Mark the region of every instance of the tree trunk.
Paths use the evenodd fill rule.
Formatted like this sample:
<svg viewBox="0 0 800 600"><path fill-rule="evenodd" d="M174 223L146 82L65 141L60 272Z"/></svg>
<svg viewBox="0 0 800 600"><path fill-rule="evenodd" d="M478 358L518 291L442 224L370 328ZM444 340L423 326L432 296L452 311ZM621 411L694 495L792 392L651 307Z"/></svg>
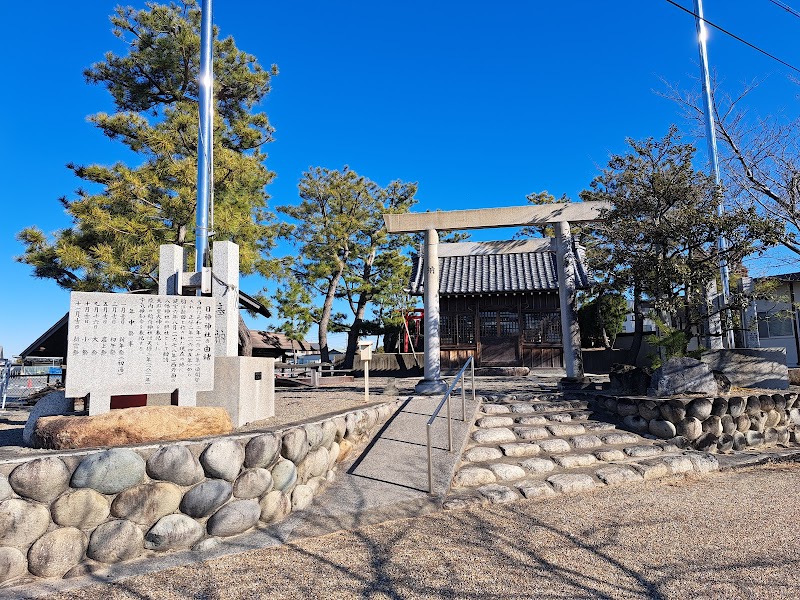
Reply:
<svg viewBox="0 0 800 600"><path fill-rule="evenodd" d="M355 316L348 334L348 340L346 352L344 360L344 369L352 369L357 348L358 340L363 322L363 317L368 300L363 293L359 298L357 305Z"/></svg>
<svg viewBox="0 0 800 600"><path fill-rule="evenodd" d="M640 352L643 339L644 329L644 316L642 311L641 288L635 285L634 290L633 308L635 319L635 328L630 351L631 355L630 359L632 364L636 365L638 357Z"/></svg>
<svg viewBox="0 0 800 600"><path fill-rule="evenodd" d="M250 331L240 314L238 318L238 356L252 356L252 341L250 335Z"/></svg>
<svg viewBox="0 0 800 600"><path fill-rule="evenodd" d="M322 309L320 320L318 324L318 338L320 350L320 361L326 363L330 362L330 358L327 337L335 294L343 269L335 273L329 283Z"/></svg>

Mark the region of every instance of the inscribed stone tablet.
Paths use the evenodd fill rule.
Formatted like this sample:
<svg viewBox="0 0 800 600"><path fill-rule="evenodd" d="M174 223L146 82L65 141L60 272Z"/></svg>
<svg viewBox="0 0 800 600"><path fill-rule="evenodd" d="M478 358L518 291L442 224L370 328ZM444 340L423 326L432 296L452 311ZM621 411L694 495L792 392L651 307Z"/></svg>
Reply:
<svg viewBox="0 0 800 600"><path fill-rule="evenodd" d="M213 389L214 353L215 302L213 298L166 295L142 295L84 292L72 292L70 305L66 397L80 397L89 393L109 395L118 394L169 393L176 389L202 391Z"/></svg>

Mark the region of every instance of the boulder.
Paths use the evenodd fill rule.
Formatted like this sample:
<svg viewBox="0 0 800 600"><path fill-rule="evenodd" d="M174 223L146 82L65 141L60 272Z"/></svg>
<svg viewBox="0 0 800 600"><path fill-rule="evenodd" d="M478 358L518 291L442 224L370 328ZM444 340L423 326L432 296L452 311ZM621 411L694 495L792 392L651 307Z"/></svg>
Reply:
<svg viewBox="0 0 800 600"><path fill-rule="evenodd" d="M746 404L746 399L740 396L731 396L728 400L728 412L734 419L743 414L745 410Z"/></svg>
<svg viewBox="0 0 800 600"><path fill-rule="evenodd" d="M176 511L180 505L182 493L181 489L173 483L167 482L155 482L139 485L121 492L114 500L111 506L111 514L116 517L127 519L142 526L149 527L164 516Z"/></svg>
<svg viewBox="0 0 800 600"><path fill-rule="evenodd" d="M739 431L737 431L732 434L733 442L732 446L734 450L739 451L745 449L747 446L747 440L745 434Z"/></svg>
<svg viewBox="0 0 800 600"><path fill-rule="evenodd" d="M724 415L728 413L729 404L728 399L724 397L719 396L714 398L711 412L711 415L722 417Z"/></svg>
<svg viewBox="0 0 800 600"><path fill-rule="evenodd" d="M239 499L251 499L260 497L272 489L273 485L272 473L269 470L261 468L251 468L243 471L235 481L233 487L233 495Z"/></svg>
<svg viewBox="0 0 800 600"><path fill-rule="evenodd" d="M618 398L617 409L616 411L618 415L625 417L625 416L634 415L638 414L638 407L636 402L632 398Z"/></svg>
<svg viewBox="0 0 800 600"><path fill-rule="evenodd" d="M292 509L291 496L278 490L273 490L264 496L259 503L261 511L260 520L269 523L279 521L290 513Z"/></svg>
<svg viewBox="0 0 800 600"><path fill-rule="evenodd" d="M15 498L11 498L0 502L0 546L10 546L25 549L47 531L50 521L50 514L46 507L42 505Z"/></svg>
<svg viewBox="0 0 800 600"><path fill-rule="evenodd" d="M73 474L70 485L75 488L92 488L104 494L116 494L141 482L145 474L145 462L134 450L113 448L108 450L90 455L83 459Z"/></svg>
<svg viewBox="0 0 800 600"><path fill-rule="evenodd" d="M73 411L73 403L72 399L66 399L64 391L53 391L39 399L31 410L23 430L22 436L23 442L26 446L32 446L34 434L38 418L59 415L64 415Z"/></svg>
<svg viewBox="0 0 800 600"><path fill-rule="evenodd" d="M687 357L674 357L669 359L653 373L647 395L662 397L691 393L717 395L717 384L708 366L701 361Z"/></svg>
<svg viewBox="0 0 800 600"><path fill-rule="evenodd" d="M305 428L294 428L284 433L282 440L281 454L284 458L297 464L305 457L309 450L307 434ZM346 417L350 418L353 413L349 413Z"/></svg>
<svg viewBox="0 0 800 600"><path fill-rule="evenodd" d="M267 433L252 438L247 444L245 448L245 466L249 468L268 468L272 466L279 457L282 441L280 437L273 433Z"/></svg>
<svg viewBox="0 0 800 600"><path fill-rule="evenodd" d="M107 497L92 489L80 489L63 494L51 505L51 514L54 522L63 527L75 527L81 529L90 529L95 527L106 520L110 513L110 505Z"/></svg>
<svg viewBox="0 0 800 600"><path fill-rule="evenodd" d="M144 538L144 547L151 550L161 551L186 548L191 546L203 537L205 530L201 524L187 515L179 514L171 514L163 517L148 531Z"/></svg>
<svg viewBox="0 0 800 600"><path fill-rule="evenodd" d="M191 486L204 479L204 471L198 460L187 447L178 445L168 445L162 447L148 458L146 465L147 474L153 479L168 481L181 486Z"/></svg>
<svg viewBox="0 0 800 600"><path fill-rule="evenodd" d="M731 435L737 430L735 420L730 414L726 414L721 417L721 422L723 433Z"/></svg>
<svg viewBox="0 0 800 600"><path fill-rule="evenodd" d="M720 437L723 433L723 428L721 418L717 416L711 416L702 423L703 432L710 433L716 437Z"/></svg>
<svg viewBox="0 0 800 600"><path fill-rule="evenodd" d="M212 536L227 537L240 534L257 525L261 512L258 500L248 499L246 500L235 500L225 505L210 517L207 523L207 533Z"/></svg>
<svg viewBox="0 0 800 600"><path fill-rule="evenodd" d="M66 490L70 477L70 472L62 460L56 457L44 457L21 464L12 471L8 478L8 482L17 494L23 497L48 504Z"/></svg>
<svg viewBox="0 0 800 600"><path fill-rule="evenodd" d="M203 452L200 457L200 461L208 478L221 479L231 482L235 480L239 473L244 462L244 450L240 444L235 440L228 438L224 438L212 442Z"/></svg>
<svg viewBox="0 0 800 600"><path fill-rule="evenodd" d="M27 574L27 562L25 556L20 550L10 547L0 547L0 584L11 581Z"/></svg>
<svg viewBox="0 0 800 600"><path fill-rule="evenodd" d="M748 396L745 409L745 414L751 416L760 415L762 409L761 406L760 400L758 396Z"/></svg>
<svg viewBox="0 0 800 600"><path fill-rule="evenodd" d="M762 394L758 397L761 405L761 412L768 412L775 409L775 404L773 399L771 395Z"/></svg>
<svg viewBox="0 0 800 600"><path fill-rule="evenodd" d="M313 499L314 491L312 487L308 485L302 484L295 487L291 495L292 511L297 511L302 510L309 506Z"/></svg>
<svg viewBox="0 0 800 600"><path fill-rule="evenodd" d="M782 412L786 410L787 406L787 401L785 395L776 393L772 395L772 398L774 405L775 410Z"/></svg>
<svg viewBox="0 0 800 600"><path fill-rule="evenodd" d="M324 432L320 423L312 423L304 426L306 433L307 442L309 447L308 451L310 452L315 450L322 445L324 437Z"/></svg>
<svg viewBox="0 0 800 600"><path fill-rule="evenodd" d="M78 564L82 559L87 546L86 535L77 528L69 527L62 527L54 530L40 537L31 547L28 553L28 568L32 574L42 577L63 577L67 572Z"/></svg>
<svg viewBox="0 0 800 600"><path fill-rule="evenodd" d="M650 384L651 377L651 373L649 369L623 364L613 364L609 375L610 385L612 389L635 395L645 395Z"/></svg>
<svg viewBox="0 0 800 600"><path fill-rule="evenodd" d="M772 409L765 413L765 427L769 428L776 427L780 423L781 419L781 413L774 409Z"/></svg>
<svg viewBox="0 0 800 600"><path fill-rule="evenodd" d="M496 476L490 469L481 467L471 466L467 466L459 470L454 476L453 483L453 487L472 487L495 482Z"/></svg>
<svg viewBox="0 0 800 600"><path fill-rule="evenodd" d="M677 434L684 437L691 442L693 442L699 438L702 434L702 424L697 418L687 418L676 425Z"/></svg>
<svg viewBox="0 0 800 600"><path fill-rule="evenodd" d="M272 470L272 477L275 490L283 491L289 493L297 481L297 467L292 461L281 458Z"/></svg>
<svg viewBox="0 0 800 600"><path fill-rule="evenodd" d="M736 427L737 431L744 433L749 430L751 426L751 422L750 418L746 415L743 414L735 419Z"/></svg>
<svg viewBox="0 0 800 600"><path fill-rule="evenodd" d="M676 426L672 423L668 421L660 419L654 419L649 422L649 432L656 437L663 439L670 439L676 436Z"/></svg>
<svg viewBox="0 0 800 600"><path fill-rule="evenodd" d="M707 398L698 398L691 401L687 406L686 413L687 417L693 417L701 421L704 421L710 417L713 406L713 403L711 399Z"/></svg>
<svg viewBox="0 0 800 600"><path fill-rule="evenodd" d="M718 441L718 437L709 432L702 434L698 439L694 441L693 445L697 450L705 451L716 450Z"/></svg>
<svg viewBox="0 0 800 600"><path fill-rule="evenodd" d="M110 447L166 440L177 440L226 434L231 432L233 428L229 415L222 407L144 406L111 411L95 416L64 416L42 417L37 421L33 438L33 445L38 448L61 449L70 449L96 447Z"/></svg>
<svg viewBox="0 0 800 600"><path fill-rule="evenodd" d="M666 420L676 424L685 419L686 417L686 408L687 402L680 399L674 399L666 402L662 402L659 407L662 417Z"/></svg>
<svg viewBox="0 0 800 600"><path fill-rule="evenodd" d="M132 522L125 520L114 520L102 524L94 529L91 535L86 553L89 558L105 563L115 563L134 559L142 552L144 536L141 530Z"/></svg>
<svg viewBox="0 0 800 600"><path fill-rule="evenodd" d="M228 482L224 480L212 479L199 484L194 487L185 494L180 504L180 510L191 517L198 518L209 516L225 503L232 496L232 485Z"/></svg>
<svg viewBox="0 0 800 600"><path fill-rule="evenodd" d="M638 411L640 416L646 420L659 419L661 415L660 411L659 404L651 400L644 400L638 403Z"/></svg>
<svg viewBox="0 0 800 600"><path fill-rule="evenodd" d="M648 422L637 414L638 415L632 415L626 416L623 420L623 425L633 431L637 433L646 433L648 430Z"/></svg>

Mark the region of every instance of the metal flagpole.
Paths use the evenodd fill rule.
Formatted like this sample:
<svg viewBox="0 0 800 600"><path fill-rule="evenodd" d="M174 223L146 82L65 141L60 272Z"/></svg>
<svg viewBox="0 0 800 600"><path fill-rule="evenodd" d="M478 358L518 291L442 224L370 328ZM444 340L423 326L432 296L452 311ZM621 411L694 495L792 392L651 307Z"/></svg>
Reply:
<svg viewBox="0 0 800 600"><path fill-rule="evenodd" d="M213 162L213 130L212 123L213 117L212 96L213 82L212 59L212 0L203 0L201 11L201 33L199 87L199 129L197 185L197 214L195 240L196 253L195 270L200 273L208 263L209 231L209 217L211 198L211 166Z"/></svg>
<svg viewBox="0 0 800 600"><path fill-rule="evenodd" d="M694 7L700 60L707 142L709 155L717 191L717 214L721 217L724 213L724 208L716 138L716 133L712 94L708 65L707 46L706 48L707 32L705 25L702 0L694 0ZM723 301L726 307L726 313L729 326L724 333L727 348L734 348L733 330L730 325L730 311L727 307L730 298L729 277L729 270L724 254L727 249L727 241L721 234L718 240L718 247L721 255L720 260L720 276L722 284Z"/></svg>

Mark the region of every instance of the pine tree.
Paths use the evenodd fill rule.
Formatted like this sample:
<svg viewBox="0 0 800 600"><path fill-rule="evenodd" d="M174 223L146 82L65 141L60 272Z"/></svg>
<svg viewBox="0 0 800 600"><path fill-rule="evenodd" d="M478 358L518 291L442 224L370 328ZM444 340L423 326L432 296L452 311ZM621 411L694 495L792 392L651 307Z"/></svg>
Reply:
<svg viewBox="0 0 800 600"><path fill-rule="evenodd" d="M75 197L59 199L73 223L50 238L37 227L30 227L17 234L26 251L17 260L32 266L36 277L51 278L66 289L89 291L152 288L157 284L158 250L160 244L193 245L196 201L200 11L195 0L185 0L180 4L160 5L149 2L145 10L119 7L111 18L114 36L126 47L126 55L110 53L84 72L87 82L104 86L111 94L116 110L113 114L97 113L88 119L112 140L119 141L142 159L137 165L117 164L67 165L87 185L75 191ZM242 272L269 274L272 266L267 257L279 227L267 209L266 186L275 175L264 166L263 144L271 141L273 130L265 114L256 108L269 92L271 76L277 74L277 69L263 70L254 57L239 50L231 37L220 39L214 29L215 116L214 123L214 228L217 238L239 243Z"/></svg>
<svg viewBox="0 0 800 600"><path fill-rule="evenodd" d="M384 213L407 212L415 202L416 184L394 181L384 188L346 167L341 171L316 167L303 174L299 187L301 201L298 205L278 207L280 211L298 222L289 236L299 251L279 298L281 313L309 326L312 321L318 325L321 360L329 361L327 338L328 330L348 330L348 344L344 365L351 365L359 336L375 328L365 320L366 308L377 303L384 307L408 282L408 265L402 251L411 240L410 236L387 235L382 217ZM344 316L334 314L334 300L345 299L354 317L349 327L342 322ZM320 309L298 307L297 301L304 296L307 302L313 294L324 298ZM381 312L380 306L375 306L377 315Z"/></svg>

